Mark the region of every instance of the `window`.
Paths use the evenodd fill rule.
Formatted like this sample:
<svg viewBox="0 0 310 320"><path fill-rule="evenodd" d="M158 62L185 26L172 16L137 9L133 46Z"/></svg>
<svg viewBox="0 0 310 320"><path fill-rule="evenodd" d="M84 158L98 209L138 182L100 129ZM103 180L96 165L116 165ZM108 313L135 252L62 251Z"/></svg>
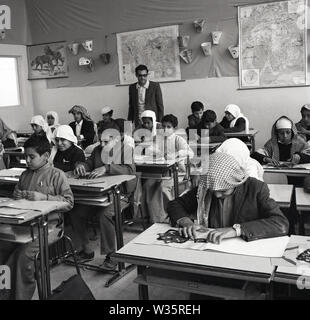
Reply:
<svg viewBox="0 0 310 320"><path fill-rule="evenodd" d="M0 57L0 107L15 106L20 105L20 98L19 85L18 74L17 57Z"/></svg>

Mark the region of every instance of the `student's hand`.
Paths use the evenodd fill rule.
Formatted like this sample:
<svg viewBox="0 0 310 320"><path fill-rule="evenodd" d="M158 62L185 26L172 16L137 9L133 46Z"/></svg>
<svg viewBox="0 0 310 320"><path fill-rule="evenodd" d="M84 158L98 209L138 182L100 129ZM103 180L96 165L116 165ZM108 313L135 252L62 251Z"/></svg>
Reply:
<svg viewBox="0 0 310 320"><path fill-rule="evenodd" d="M293 164L298 164L299 163L301 158L300 155L296 154L294 154L290 160Z"/></svg>
<svg viewBox="0 0 310 320"><path fill-rule="evenodd" d="M232 228L217 228L219 229L210 230L207 234L206 238L208 242L219 244L224 239L228 238L232 238L237 237L237 235L236 230L235 230Z"/></svg>
<svg viewBox="0 0 310 320"><path fill-rule="evenodd" d="M86 174L86 170L84 164L80 164L82 163L78 164L77 164L74 171L74 175L75 173L76 175L84 177Z"/></svg>
<svg viewBox="0 0 310 320"><path fill-rule="evenodd" d="M269 164L272 164L274 166L280 166L280 162L279 161L269 157L265 157L264 159L264 163L265 162Z"/></svg>
<svg viewBox="0 0 310 320"><path fill-rule="evenodd" d="M26 197L24 197L28 200L35 201L47 200L47 195L39 192L33 191L26 191Z"/></svg>
<svg viewBox="0 0 310 320"><path fill-rule="evenodd" d="M100 177L106 174L106 167L104 166L97 168L90 173L87 178L90 179L92 179Z"/></svg>
<svg viewBox="0 0 310 320"><path fill-rule="evenodd" d="M299 127L301 128L297 131L300 133L305 134L310 134L310 131L304 128L305 127Z"/></svg>
<svg viewBox="0 0 310 320"><path fill-rule="evenodd" d="M17 200L25 198L25 191L19 189L15 189L13 193L13 197L16 201Z"/></svg>
<svg viewBox="0 0 310 320"><path fill-rule="evenodd" d="M189 218L185 217L179 220L181 221L178 222L179 226L179 233L180 235L193 240L194 239L197 237L196 230L200 227L196 225L195 225L193 221Z"/></svg>

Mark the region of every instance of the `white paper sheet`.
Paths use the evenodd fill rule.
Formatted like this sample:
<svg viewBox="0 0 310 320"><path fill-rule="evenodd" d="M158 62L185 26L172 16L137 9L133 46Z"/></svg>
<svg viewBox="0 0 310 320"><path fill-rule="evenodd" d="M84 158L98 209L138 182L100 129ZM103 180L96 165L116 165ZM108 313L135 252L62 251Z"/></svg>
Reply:
<svg viewBox="0 0 310 320"><path fill-rule="evenodd" d="M247 242L240 238L224 239L220 244L204 243L195 243L191 240L181 244L173 243L166 243L163 241L157 239L158 235L156 234L165 232L170 229L176 229L164 224L156 224L152 226L152 232L145 232L134 239L134 243L149 245L154 245L169 246L182 249L201 250L212 250L234 254L255 256L262 257L270 257L274 258L278 257L282 257L286 247L289 241L289 237L287 236L265 239ZM200 238L204 234L199 234Z"/></svg>

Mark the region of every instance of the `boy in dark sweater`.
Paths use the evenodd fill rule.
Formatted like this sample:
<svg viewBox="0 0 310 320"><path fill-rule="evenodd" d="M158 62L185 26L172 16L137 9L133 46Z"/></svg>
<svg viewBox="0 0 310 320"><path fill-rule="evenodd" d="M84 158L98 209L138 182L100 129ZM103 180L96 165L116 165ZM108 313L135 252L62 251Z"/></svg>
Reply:
<svg viewBox="0 0 310 320"><path fill-rule="evenodd" d="M210 143L217 142L221 142L225 140L224 129L221 125L217 123L217 118L216 113L212 110L206 110L203 114L201 121L197 129L198 129L198 134L201 138L205 137L208 132L209 141Z"/></svg>

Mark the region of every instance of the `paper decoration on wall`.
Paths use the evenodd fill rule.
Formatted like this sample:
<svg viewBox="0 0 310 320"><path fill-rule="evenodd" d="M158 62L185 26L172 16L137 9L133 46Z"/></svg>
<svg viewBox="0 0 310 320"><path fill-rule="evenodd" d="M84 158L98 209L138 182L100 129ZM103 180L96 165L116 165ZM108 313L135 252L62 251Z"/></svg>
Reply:
<svg viewBox="0 0 310 320"><path fill-rule="evenodd" d="M87 57L81 57L79 60L79 66L83 66L87 67L90 71L94 71L94 62L93 58L89 57L85 58Z"/></svg>
<svg viewBox="0 0 310 320"><path fill-rule="evenodd" d="M184 62L188 64L192 62L193 58L192 51L191 49L185 49L181 50L179 55L183 60Z"/></svg>
<svg viewBox="0 0 310 320"><path fill-rule="evenodd" d="M196 19L195 21L194 19L193 25L194 23L194 27L197 33L201 33L203 31L206 20L204 19Z"/></svg>
<svg viewBox="0 0 310 320"><path fill-rule="evenodd" d="M222 33L222 31L213 31L212 34L212 40L214 45L218 45L219 44Z"/></svg>
<svg viewBox="0 0 310 320"><path fill-rule="evenodd" d="M234 59L237 59L239 56L239 48L238 46L234 46L232 45L228 47L228 49L231 55Z"/></svg>
<svg viewBox="0 0 310 320"><path fill-rule="evenodd" d="M203 42L205 43L201 43L201 48L205 56L210 56L212 54L211 47L212 46L211 42Z"/></svg>
<svg viewBox="0 0 310 320"><path fill-rule="evenodd" d="M103 63L105 64L109 64L110 62L111 55L108 53L101 53L103 54L99 54L101 55L99 56Z"/></svg>
<svg viewBox="0 0 310 320"><path fill-rule="evenodd" d="M77 43L70 43L72 44L68 44L68 46L67 46L71 54L76 55L78 54L79 50L79 45L81 44Z"/></svg>
<svg viewBox="0 0 310 320"><path fill-rule="evenodd" d="M4 40L6 36L6 34L5 30L1 30L0 33L0 40Z"/></svg>
<svg viewBox="0 0 310 320"><path fill-rule="evenodd" d="M91 52L93 49L93 40L84 40L86 41L82 42L82 45L87 52Z"/></svg>
<svg viewBox="0 0 310 320"><path fill-rule="evenodd" d="M177 37L180 49L181 48L187 48L189 44L190 36L188 35L182 35L184 36L179 36Z"/></svg>

